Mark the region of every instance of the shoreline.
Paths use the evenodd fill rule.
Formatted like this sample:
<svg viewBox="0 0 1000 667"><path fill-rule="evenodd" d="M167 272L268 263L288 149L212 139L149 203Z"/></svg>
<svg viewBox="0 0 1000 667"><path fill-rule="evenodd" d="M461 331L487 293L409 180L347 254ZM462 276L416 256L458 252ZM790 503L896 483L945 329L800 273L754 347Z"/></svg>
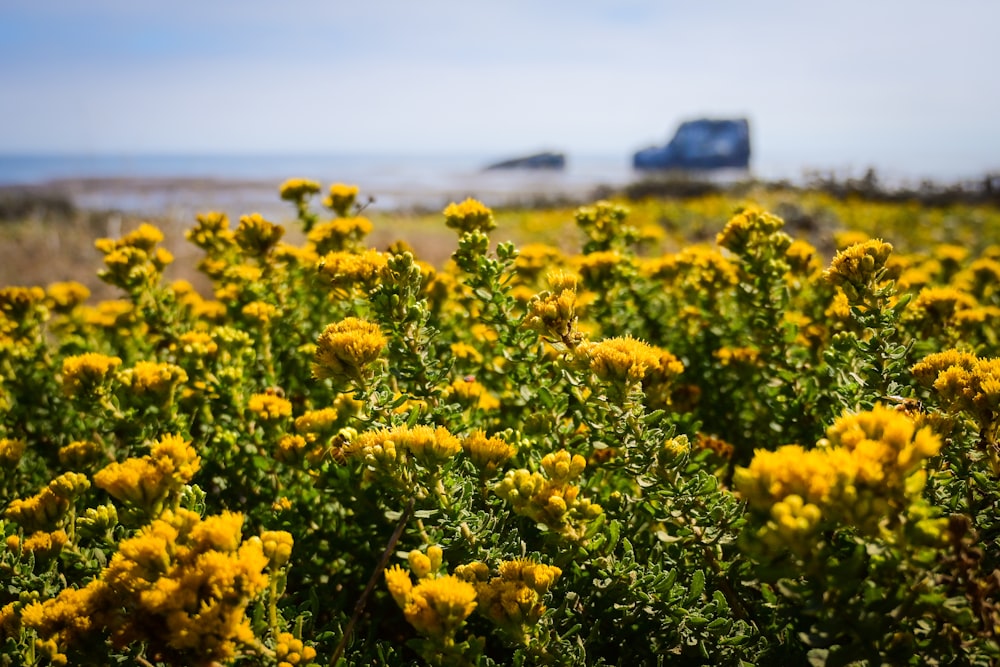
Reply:
<svg viewBox="0 0 1000 667"><path fill-rule="evenodd" d="M473 197L494 208L538 208L581 204L612 195L634 200L648 197L682 199L711 192L732 193L757 188L823 192L837 198L854 197L878 201L915 200L928 205L945 205L959 202L1000 204L1000 172L983 174L980 178L949 182L925 180L917 185L894 186L883 182L872 169L860 177L839 178L833 172L806 174L801 184L786 180L762 180L750 172L687 173L633 172L626 178L619 174L605 180L545 170L481 171L481 172L415 182L411 180L386 178L369 186L362 180L352 181L361 188L361 201L371 198L371 206L380 213L440 211L451 202ZM165 176L84 176L55 178L37 183L0 183L0 221L80 213L116 213L125 215L191 219L200 212L221 210L233 217L255 212L279 218L294 217L294 206L279 199L279 186L287 179L235 177Z"/></svg>

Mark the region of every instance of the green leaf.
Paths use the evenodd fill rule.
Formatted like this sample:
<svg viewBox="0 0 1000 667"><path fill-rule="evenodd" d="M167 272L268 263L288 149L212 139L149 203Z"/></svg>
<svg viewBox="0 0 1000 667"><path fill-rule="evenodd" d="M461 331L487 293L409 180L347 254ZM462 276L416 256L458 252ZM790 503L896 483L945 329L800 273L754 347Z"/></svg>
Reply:
<svg viewBox="0 0 1000 667"><path fill-rule="evenodd" d="M705 574L703 570L695 570L692 576L690 584L688 588L688 593L683 604L687 605L698 599L703 591L705 584Z"/></svg>

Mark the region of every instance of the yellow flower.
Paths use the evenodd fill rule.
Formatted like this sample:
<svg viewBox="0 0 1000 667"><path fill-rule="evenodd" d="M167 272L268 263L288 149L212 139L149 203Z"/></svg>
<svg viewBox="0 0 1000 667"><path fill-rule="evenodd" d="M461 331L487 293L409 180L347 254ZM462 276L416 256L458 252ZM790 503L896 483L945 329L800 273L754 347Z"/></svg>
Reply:
<svg viewBox="0 0 1000 667"><path fill-rule="evenodd" d="M603 508L579 496L579 487L569 483L581 474L587 462L579 455L571 455L564 450L543 457L542 464L548 478L539 473L521 469L508 471L505 476L494 488L498 496L511 503L513 511L548 527L574 542L584 542L592 522L603 514Z"/></svg>
<svg viewBox="0 0 1000 667"><path fill-rule="evenodd" d="M477 429L461 441L463 449L475 466L485 475L491 474L501 465L507 462L516 453L516 449L499 436L487 437L483 429Z"/></svg>
<svg viewBox="0 0 1000 667"><path fill-rule="evenodd" d="M408 452L423 465L434 468L453 457L462 450L461 441L443 427L417 426L411 428L404 425L392 428L365 432L358 435L345 450L348 455L360 455L376 465L381 459L396 460L403 452Z"/></svg>
<svg viewBox="0 0 1000 667"><path fill-rule="evenodd" d="M921 469L924 460L938 453L942 441L927 427L918 427L906 414L877 404L872 410L858 413L844 413L827 431L827 438L820 441L815 449L807 450L798 445L786 445L774 451L757 450L748 466L735 469L733 481L737 491L755 511L767 517L767 523L759 529L757 536L761 543L773 550L788 548L804 559L814 552L816 533L830 523L854 526L865 534L879 534L883 527L899 523L901 513L918 501L924 473Z"/></svg>
<svg viewBox="0 0 1000 667"><path fill-rule="evenodd" d="M482 360L482 356L478 350L470 344L463 342L455 342L450 345L451 355L457 359L466 360L475 363L480 363Z"/></svg>
<svg viewBox="0 0 1000 667"><path fill-rule="evenodd" d="M573 258L574 265L587 287L603 292L607 283L611 280L619 268L631 269L632 265L632 260L617 250L604 250L577 256Z"/></svg>
<svg viewBox="0 0 1000 667"><path fill-rule="evenodd" d="M290 401L273 393L269 393L256 394L252 395L248 402L248 409L256 415L260 419L266 422L274 422L291 417L292 411L292 405Z"/></svg>
<svg viewBox="0 0 1000 667"><path fill-rule="evenodd" d="M450 639L476 607L476 592L475 587L453 575L447 575L440 577L422 579L410 592L406 604L403 608L405 618L418 632L426 636L440 640Z"/></svg>
<svg viewBox="0 0 1000 667"><path fill-rule="evenodd" d="M121 300L100 301L94 308L83 306L82 314L85 321L92 326L110 329L116 327L126 328L135 312L130 302Z"/></svg>
<svg viewBox="0 0 1000 667"><path fill-rule="evenodd" d="M590 368L599 379L614 385L629 385L639 383L646 379L660 384L668 382L683 372L683 365L670 353L633 338L628 336L611 338L595 343L585 343L580 346L579 350L587 360Z"/></svg>
<svg viewBox="0 0 1000 667"><path fill-rule="evenodd" d="M822 265L816 248L811 244L806 241L799 239L792 242L786 251L786 258L792 271L797 274L804 276L811 276L821 269Z"/></svg>
<svg viewBox="0 0 1000 667"><path fill-rule="evenodd" d="M577 303L577 275L557 269L546 276L550 289L540 293L529 300L523 325L570 347L574 347L583 341L583 335L576 329L577 319L576 307Z"/></svg>
<svg viewBox="0 0 1000 667"><path fill-rule="evenodd" d="M714 351L713 356L719 360L722 366L741 366L750 367L758 365L759 361L759 350L749 347L725 347Z"/></svg>
<svg viewBox="0 0 1000 667"><path fill-rule="evenodd" d="M575 212L574 216L577 226L586 233L592 244L588 251L604 250L613 245L638 240L638 230L624 223L630 212L627 207L604 200L599 200L592 205L579 207Z"/></svg>
<svg viewBox="0 0 1000 667"><path fill-rule="evenodd" d="M753 207L748 207L740 211L729 220L722 231L716 237L717 244L737 255L743 255L755 246L763 244L772 244L778 250L784 253L791 244L791 238L779 233L785 222L778 217Z"/></svg>
<svg viewBox="0 0 1000 667"><path fill-rule="evenodd" d="M263 531L260 537L264 555L269 559L269 566L273 571L284 566L289 561L294 543L292 535L286 531Z"/></svg>
<svg viewBox="0 0 1000 667"><path fill-rule="evenodd" d="M0 288L0 313L13 321L26 317L29 312L41 303L45 297L45 291L39 287L20 287L15 286Z"/></svg>
<svg viewBox="0 0 1000 667"><path fill-rule="evenodd" d="M561 568L538 563L525 559L500 562L497 576L490 578L488 569L484 563L475 562L456 568L456 575L472 584L476 589L478 611L523 643L546 610L542 598L562 575Z"/></svg>
<svg viewBox="0 0 1000 667"><path fill-rule="evenodd" d="M520 247L518 255L515 259L515 268L519 277L525 281L531 281L542 272L559 264L564 260L563 253L557 248L546 244L536 243L529 243Z"/></svg>
<svg viewBox="0 0 1000 667"><path fill-rule="evenodd" d="M285 181L280 187L279 193L282 200L294 202L300 202L311 196L320 193L320 184L309 179L297 178L293 178Z"/></svg>
<svg viewBox="0 0 1000 667"><path fill-rule="evenodd" d="M459 378L452 382L447 391L447 396L465 407L472 407L487 411L496 409L500 407L500 401L487 391L486 387L474 379L475 378Z"/></svg>
<svg viewBox="0 0 1000 667"><path fill-rule="evenodd" d="M571 455L565 449L558 452L546 454L541 461L541 466L551 480L565 483L573 480L580 476L586 466L586 461L581 455Z"/></svg>
<svg viewBox="0 0 1000 667"><path fill-rule="evenodd" d="M180 335L176 343L172 345L172 349L188 357L197 358L209 358L215 356L218 351L218 345L209 333L196 331L192 331Z"/></svg>
<svg viewBox="0 0 1000 667"><path fill-rule="evenodd" d="M330 186L328 196L324 199L323 204L335 212L340 218L345 218L349 216L351 208L354 204L360 189L355 185L349 185L341 183L335 183Z"/></svg>
<svg viewBox="0 0 1000 667"><path fill-rule="evenodd" d="M0 462L6 469L12 469L17 465L24 453L26 446L26 442L22 439L0 438Z"/></svg>
<svg viewBox="0 0 1000 667"><path fill-rule="evenodd" d="M336 432L338 423L340 419L340 412L335 408L329 407L316 410L311 410L307 411L297 418L294 421L295 430L301 433L311 433L328 435L332 435Z"/></svg>
<svg viewBox="0 0 1000 667"><path fill-rule="evenodd" d="M37 531L22 541L17 535L12 535L7 538L7 547L12 551L32 554L37 561L44 562L56 556L68 542L68 536L64 530L56 530L51 532Z"/></svg>
<svg viewBox="0 0 1000 667"><path fill-rule="evenodd" d="M268 255L284 234L284 228L280 225L267 221L258 213L242 216L234 237L237 244L247 253L256 257L263 257Z"/></svg>
<svg viewBox="0 0 1000 667"><path fill-rule="evenodd" d="M830 283L841 287L851 302L856 302L881 279L887 261L893 249L892 245L881 240L875 239L852 245L836 254L830 266L823 274L825 279Z"/></svg>
<svg viewBox="0 0 1000 667"><path fill-rule="evenodd" d="M384 574L388 590L400 608L404 608L409 601L413 586L409 573L397 564L385 570Z"/></svg>
<svg viewBox="0 0 1000 667"><path fill-rule="evenodd" d="M305 457L307 452L314 442L314 438L309 438L296 434L285 434L280 437L273 455L276 460L283 463L292 465L301 462Z"/></svg>
<svg viewBox="0 0 1000 667"><path fill-rule="evenodd" d="M15 499L11 501L4 512L4 516L14 521L29 531L40 531L52 529L63 519L70 507L72 501L90 487L90 483L85 474L74 472L66 472L51 480L47 486L36 494L24 499Z"/></svg>
<svg viewBox="0 0 1000 667"><path fill-rule="evenodd" d="M375 250L368 250L361 253L342 251L330 252L323 256L319 264L319 273L328 279L333 287L340 288L362 287L369 290L375 287L387 265L388 256Z"/></svg>
<svg viewBox="0 0 1000 667"><path fill-rule="evenodd" d="M915 321L925 327L945 326L953 324L958 313L974 308L978 305L973 296L951 287L925 287L919 292L906 311L906 320Z"/></svg>
<svg viewBox="0 0 1000 667"><path fill-rule="evenodd" d="M49 285L47 289L46 302L49 308L57 312L68 312L88 299L91 293L87 287L76 281L70 281L66 282L56 282Z"/></svg>
<svg viewBox="0 0 1000 667"><path fill-rule="evenodd" d="M263 301L253 301L247 304L242 308L241 312L243 316L260 324L265 325L269 323L276 315L278 311L276 307Z"/></svg>
<svg viewBox="0 0 1000 667"><path fill-rule="evenodd" d="M338 323L328 325L317 341L317 348L312 366L313 376L319 379L331 378L341 383L353 383L359 386L364 386L368 367L377 360L388 343L377 324L356 318L350 317Z"/></svg>
<svg viewBox="0 0 1000 667"><path fill-rule="evenodd" d="M364 238L372 232L373 226L370 220L362 216L340 217L317 225L307 234L307 239L317 254L321 256L331 252L353 250L357 247Z"/></svg>
<svg viewBox="0 0 1000 667"><path fill-rule="evenodd" d="M124 371L121 376L123 384L130 387L132 391L139 396L149 395L161 402L167 401L173 393L176 387L188 380L187 373L180 367L172 364L158 362L140 361L131 369Z"/></svg>
<svg viewBox="0 0 1000 667"><path fill-rule="evenodd" d="M123 541L98 581L104 587L103 602L95 614L107 619L117 641L142 641L148 644L147 653L158 660L170 655L174 663L200 664L208 660L226 660L234 656L237 644L252 642L254 636L244 612L250 600L266 588L268 579L264 572L268 564L260 538L241 541L242 514L231 513L201 518L193 512L181 510L176 512L167 511L132 538Z"/></svg>
<svg viewBox="0 0 1000 667"><path fill-rule="evenodd" d="M495 228L496 224L491 210L475 199L469 198L460 203L451 203L444 209L445 222L448 227L456 230L461 234L477 231L484 233L488 232Z"/></svg>
<svg viewBox="0 0 1000 667"><path fill-rule="evenodd" d="M79 355L66 357L63 361L62 370L62 386L65 393L72 397L96 397L105 391L114 371L123 361L119 358L96 353L84 353Z"/></svg>
<svg viewBox="0 0 1000 667"><path fill-rule="evenodd" d="M913 367L912 371L916 379L923 385L932 387L947 409L958 412L965 411L976 420L981 430L995 429L998 420L997 407L1000 402L1000 358L981 358L969 353L950 349L929 355Z"/></svg>
<svg viewBox="0 0 1000 667"><path fill-rule="evenodd" d="M94 441L74 441L59 449L58 456L60 463L67 468L80 468L99 459L104 452Z"/></svg>
<svg viewBox="0 0 1000 667"><path fill-rule="evenodd" d="M185 233L186 238L200 248L213 253L217 253L232 245L235 241L235 236L230 228L230 222L225 213L219 212L200 213L196 215L197 225Z"/></svg>
<svg viewBox="0 0 1000 667"><path fill-rule="evenodd" d="M302 640L295 638L290 632L281 632L276 636L275 657L278 661L278 667L292 667L295 665L311 662L316 656L316 652L314 648L304 644Z"/></svg>
<svg viewBox="0 0 1000 667"><path fill-rule="evenodd" d="M168 497L190 481L200 468L200 459L189 442L176 435L165 435L152 446L150 454L140 458L129 458L121 462L113 462L94 475L94 483L117 499L150 512L157 511Z"/></svg>

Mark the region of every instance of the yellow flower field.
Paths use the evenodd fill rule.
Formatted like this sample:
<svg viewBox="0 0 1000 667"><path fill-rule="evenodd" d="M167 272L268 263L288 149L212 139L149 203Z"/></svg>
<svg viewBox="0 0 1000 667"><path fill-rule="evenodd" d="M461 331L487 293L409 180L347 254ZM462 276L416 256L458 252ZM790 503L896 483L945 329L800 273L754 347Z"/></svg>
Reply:
<svg viewBox="0 0 1000 667"><path fill-rule="evenodd" d="M0 583L0 664L280 665L997 664L1000 625L1000 211L984 205L922 206L773 191L683 200L597 201L574 210L494 211L471 198L420 221L453 239L444 262L419 256L403 239L377 247L367 240L386 219L365 209L357 186L291 179L279 191L295 218L282 225L251 212L234 221L221 211L200 214L186 234L199 253L199 287L167 277L174 258L151 223L94 243L103 263L94 270L119 296L100 302L77 282L0 287Z"/></svg>

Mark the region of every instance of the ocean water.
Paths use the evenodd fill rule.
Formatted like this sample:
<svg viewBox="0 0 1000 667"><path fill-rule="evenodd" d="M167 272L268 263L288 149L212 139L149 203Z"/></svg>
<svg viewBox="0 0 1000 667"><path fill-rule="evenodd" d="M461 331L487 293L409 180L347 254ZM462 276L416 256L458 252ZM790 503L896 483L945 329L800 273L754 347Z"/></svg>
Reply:
<svg viewBox="0 0 1000 667"><path fill-rule="evenodd" d="M568 156L565 170L485 170L486 165L512 156L463 155L0 155L0 185L55 190L68 196L81 208L113 209L137 213L187 215L213 208L233 213L287 211L289 205L278 198L278 186L289 177L313 178L325 188L334 181L358 185L363 199L374 197L373 206L383 209L414 207L436 208L472 195L490 206L564 197L583 198L603 187L618 187L638 178L627 155Z"/></svg>

